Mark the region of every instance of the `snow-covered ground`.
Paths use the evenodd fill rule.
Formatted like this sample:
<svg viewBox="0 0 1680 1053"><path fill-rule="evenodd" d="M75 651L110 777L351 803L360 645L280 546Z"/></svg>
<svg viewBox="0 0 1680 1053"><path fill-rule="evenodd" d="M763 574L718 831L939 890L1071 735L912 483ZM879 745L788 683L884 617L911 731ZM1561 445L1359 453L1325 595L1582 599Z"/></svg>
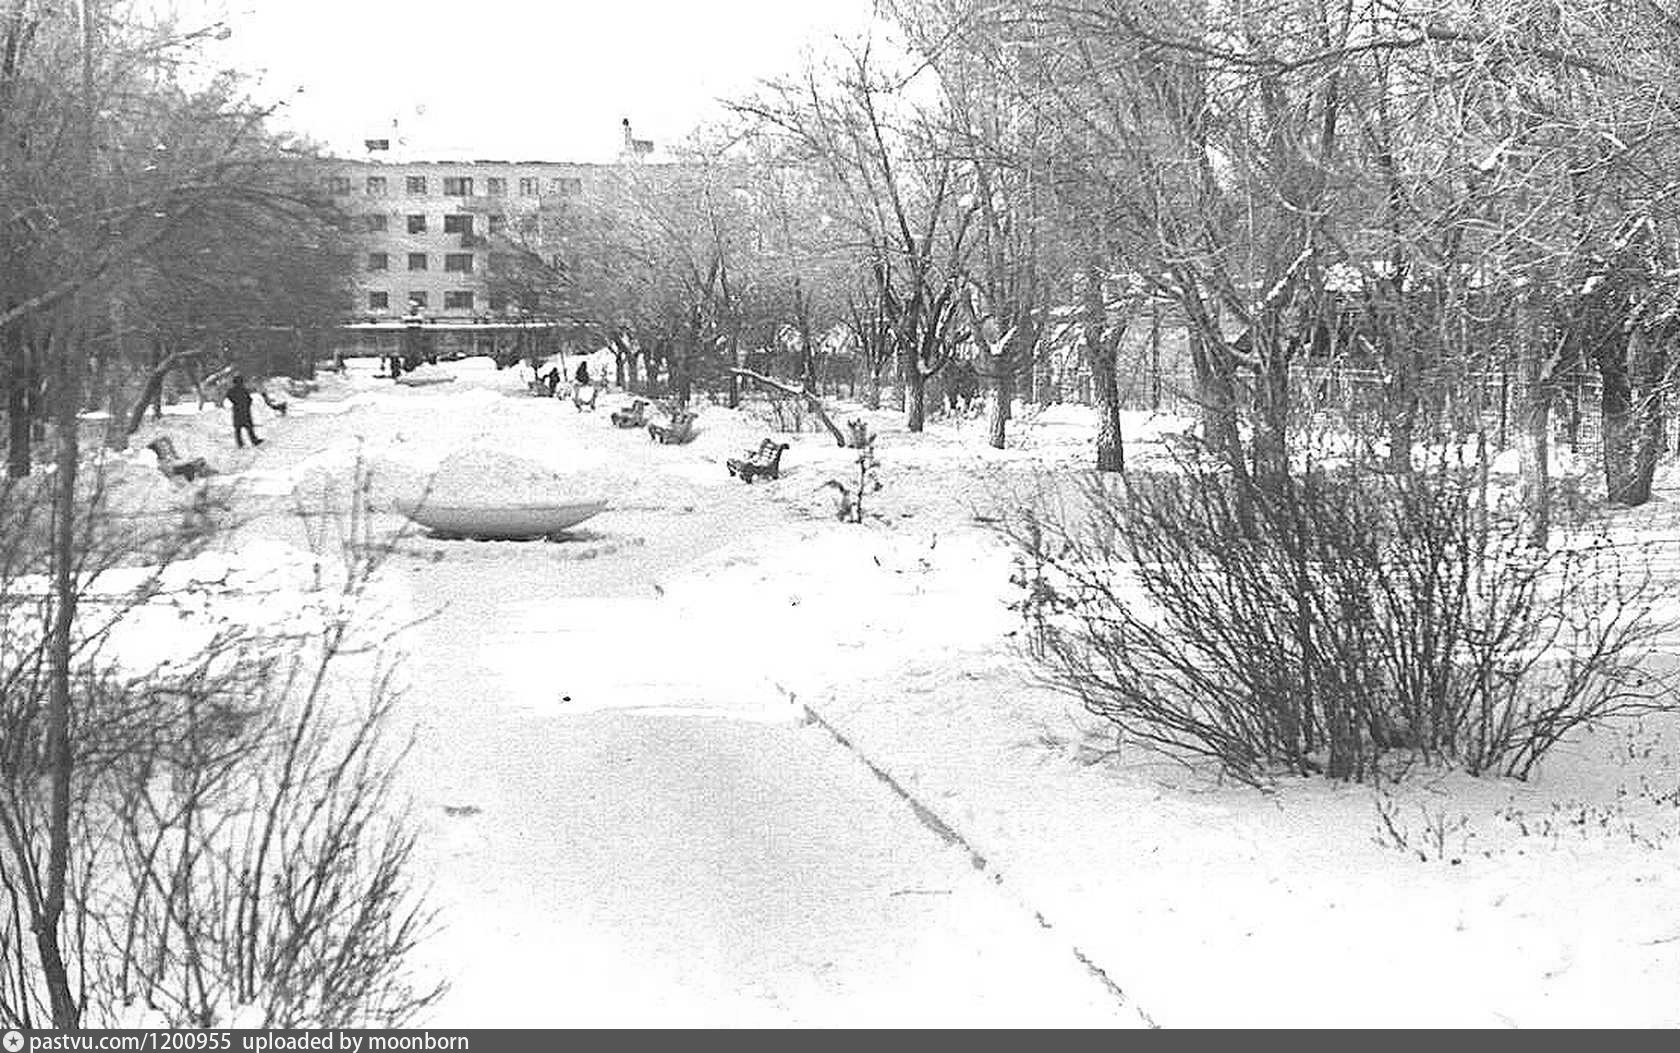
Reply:
<svg viewBox="0 0 1680 1053"><path fill-rule="evenodd" d="M169 502L143 445L159 429L230 473L235 511L251 518L217 557L229 563L310 566L303 509L346 502L358 461L373 468L376 529L398 531L392 500L425 486L434 471L518 456L502 487L609 500L609 509L558 542L471 542L404 536L378 590L393 619L431 615L402 637L415 750L407 772L442 927L419 963L453 980L435 1024L1070 1024L1257 1025L1680 1025L1680 728L1659 722L1583 735L1526 783L1424 774L1382 789L1307 781L1260 792L1123 747L1099 723L1036 684L1015 646L1007 552L985 525L1008 489L1088 463L1092 421L1074 406L1023 415L1011 451L986 449L982 421L938 422L914 437L889 413L848 410L877 429L882 491L867 498L865 525L837 523L830 479L852 479L851 455L820 432L787 437L782 480L743 486L722 465L770 432L749 413L703 407L694 444L664 447L610 425L611 391L595 414L524 394L527 373L473 360L449 365L454 381L407 389L374 378L368 361L260 426L262 448L233 450L223 411L169 415L140 434L127 464L135 501ZM1175 421L1128 418L1129 456L1149 458ZM1661 509L1617 527L1650 536Z"/></svg>

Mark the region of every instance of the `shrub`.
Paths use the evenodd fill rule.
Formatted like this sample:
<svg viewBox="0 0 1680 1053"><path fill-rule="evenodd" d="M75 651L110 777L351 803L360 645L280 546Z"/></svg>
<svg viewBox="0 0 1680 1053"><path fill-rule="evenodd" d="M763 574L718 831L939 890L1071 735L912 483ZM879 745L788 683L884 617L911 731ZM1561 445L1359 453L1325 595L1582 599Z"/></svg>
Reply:
<svg viewBox="0 0 1680 1053"><path fill-rule="evenodd" d="M68 758L54 758L46 748L42 653L52 609L38 585L44 552L9 533L0 545L0 822L0 1021L7 1026L98 1026L140 1019L176 1026L336 1027L401 1025L440 992L407 976L406 957L427 928L428 912L407 878L413 839L391 797L400 752L382 741L393 700L380 674L360 701L345 690L345 668L373 645L360 627L365 589L387 547L368 536L365 475L359 472L349 516L304 520L318 540L338 540L345 571L324 582L318 550L316 589L288 624L180 622L175 610L212 613L228 582L194 583L171 569L204 547L210 536L190 524L147 538L105 526L122 521L94 499L84 510ZM170 625L214 626L176 658L142 670L112 652L133 621L159 614ZM3 506L6 523L23 527L44 513L42 501L20 500ZM55 817L48 785L68 771L72 814ZM62 914L46 891L63 874ZM159 562L132 567L141 552Z"/></svg>
<svg viewBox="0 0 1680 1053"><path fill-rule="evenodd" d="M1257 783L1278 770L1363 780L1387 751L1398 750L1484 772L1523 777L1571 730L1606 719L1676 706L1673 681L1646 662L1658 638L1672 627L1674 587L1654 575L1641 552L1598 537L1544 552L1528 547L1522 519L1491 502L1484 465L1442 459L1404 476L1309 467L1265 487L1232 478L1221 463L1191 451L1168 474L1088 477L1070 495L1046 486L1000 527L1017 550L1019 602L1044 679L1142 744L1180 756L1212 758L1238 778Z"/></svg>
<svg viewBox="0 0 1680 1053"><path fill-rule="evenodd" d="M854 481L850 483L834 479L827 480L823 486L837 491L836 516L842 522L861 524L864 518L866 497L880 491L882 487L877 474L879 463L874 451L876 436L861 419L852 419L847 425L850 448L856 451L853 462L856 472Z"/></svg>

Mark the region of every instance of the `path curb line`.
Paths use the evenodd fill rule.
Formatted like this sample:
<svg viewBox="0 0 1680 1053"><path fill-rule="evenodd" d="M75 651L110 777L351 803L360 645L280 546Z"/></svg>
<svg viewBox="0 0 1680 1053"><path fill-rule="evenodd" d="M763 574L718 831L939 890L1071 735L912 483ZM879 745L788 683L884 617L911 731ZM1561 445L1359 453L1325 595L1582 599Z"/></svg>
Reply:
<svg viewBox="0 0 1680 1053"><path fill-rule="evenodd" d="M1010 888L1002 871L974 847L961 833L915 796L890 773L872 760L848 737L809 705L799 702L784 687L783 692L802 709L807 722L819 727L856 758L878 779L908 805L921 823L951 846L963 852L976 870L982 872L1000 887ZM1108 973L1076 944L1069 942L1069 949L1074 958L1103 986L1117 1003L1135 1014L1149 1028L1161 1027L1142 1008L1134 1003ZM1058 927L1040 911L1015 895L1017 902L1030 912L1042 929L1058 933Z"/></svg>

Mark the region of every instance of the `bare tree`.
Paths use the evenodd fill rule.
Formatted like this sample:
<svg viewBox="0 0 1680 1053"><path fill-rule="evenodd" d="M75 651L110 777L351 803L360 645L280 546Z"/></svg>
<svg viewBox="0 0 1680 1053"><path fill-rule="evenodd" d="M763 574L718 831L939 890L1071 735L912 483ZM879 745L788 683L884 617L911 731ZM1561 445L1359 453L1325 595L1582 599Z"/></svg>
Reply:
<svg viewBox="0 0 1680 1053"><path fill-rule="evenodd" d="M905 424L912 433L922 430L926 415L926 383L948 363L974 209L959 203L968 185L948 142L949 123L938 112L906 102L910 79L884 75L869 44L846 50L844 65L807 69L801 79L772 82L757 99L734 103L736 112L785 137L789 156L801 159L824 172L834 185L836 198L846 204L839 217L854 231L856 256L865 261L863 276L874 288L856 304L854 328L862 338L877 321L891 334L904 395Z"/></svg>

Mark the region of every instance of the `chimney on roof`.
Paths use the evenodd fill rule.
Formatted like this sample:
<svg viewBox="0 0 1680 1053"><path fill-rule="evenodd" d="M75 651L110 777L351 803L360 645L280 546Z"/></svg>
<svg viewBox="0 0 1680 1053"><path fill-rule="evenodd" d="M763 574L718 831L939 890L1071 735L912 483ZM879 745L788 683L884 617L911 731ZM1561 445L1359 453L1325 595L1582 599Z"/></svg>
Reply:
<svg viewBox="0 0 1680 1053"><path fill-rule="evenodd" d="M652 141L634 139L629 118L622 118L623 142L620 154L621 161L636 161L652 153L654 145Z"/></svg>

